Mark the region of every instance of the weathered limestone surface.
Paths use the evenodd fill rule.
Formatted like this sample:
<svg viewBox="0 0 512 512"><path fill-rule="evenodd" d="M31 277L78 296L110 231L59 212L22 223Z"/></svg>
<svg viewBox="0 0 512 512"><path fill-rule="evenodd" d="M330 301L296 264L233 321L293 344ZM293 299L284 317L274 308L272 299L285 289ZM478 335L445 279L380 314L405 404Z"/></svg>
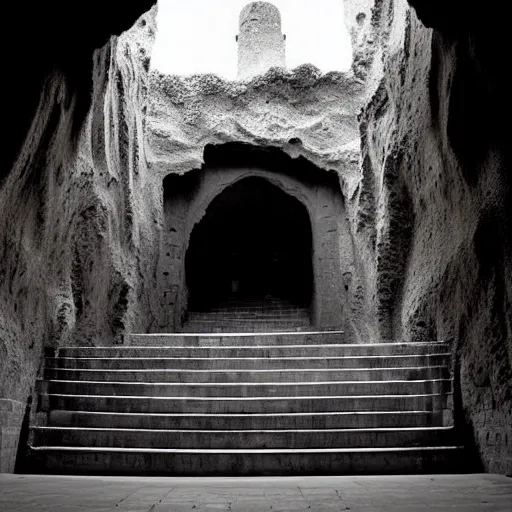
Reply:
<svg viewBox="0 0 512 512"><path fill-rule="evenodd" d="M460 398L469 443L474 435L486 471L512 474L512 267L510 143L501 118L509 116L511 104L504 67L509 46L505 41L507 30L501 27L502 9L456 2L409 1L417 7L417 13L403 0L374 2L379 22L372 30L382 51L382 69L375 65L368 74L371 97L361 117L362 157L361 182L348 208L356 235L356 245L366 264L367 285L377 319L380 337L419 340L455 338L460 378ZM418 15L435 30L425 28Z"/></svg>
<svg viewBox="0 0 512 512"><path fill-rule="evenodd" d="M344 8L345 24L349 31L351 38L353 54L352 68L354 73L358 78L365 79L367 88L369 84L369 78L370 70L377 68L381 69L382 63L382 53L383 49L377 36L381 14L381 10L377 6L378 2L374 0L344 0Z"/></svg>
<svg viewBox="0 0 512 512"><path fill-rule="evenodd" d="M155 28L155 10L143 16L131 30L116 38L109 35L129 28L153 2L139 2L138 8L123 6L123 13L114 9L109 19L106 11L98 24L84 13L74 30L85 37L74 48L76 61L69 61L56 51L55 62L35 63L34 74L41 73L42 83L32 83L41 99L34 106L33 119L23 143L16 139L17 131L13 129L11 145L21 144L21 150L10 171L2 169L5 178L0 189L0 397L24 405L32 392L44 348L64 344L112 343L125 330L145 330L151 319L151 308L145 292L154 272L151 261L141 256L156 240L154 217L155 203L162 202L148 178L143 147L143 113L146 95L150 50ZM10 429L5 445L2 439L0 458L3 470L13 470L16 438L21 418L17 410L0 415L0 429ZM73 20L69 20L64 30L70 39L53 41L53 34L40 43L58 45L59 52L72 52L76 34L68 34ZM23 96L25 83L9 102L22 103L31 95ZM88 20L88 38L80 31ZM27 16L29 25L35 23L32 10ZM53 7L48 7L43 16L51 15ZM104 47L94 51L96 45Z"/></svg>
<svg viewBox="0 0 512 512"><path fill-rule="evenodd" d="M204 147L208 144L221 144L229 142L244 142L257 145L277 147L294 157L303 156L322 169L338 171L347 180L358 175L359 137L357 117L363 102L364 88L362 82L349 73L333 72L322 75L313 65L303 65L290 72L274 69L248 82L230 82L213 75L197 75L186 77L164 75L156 71L151 73L151 88L147 122L148 160L151 170L164 176L170 172L183 173L202 166Z"/></svg>

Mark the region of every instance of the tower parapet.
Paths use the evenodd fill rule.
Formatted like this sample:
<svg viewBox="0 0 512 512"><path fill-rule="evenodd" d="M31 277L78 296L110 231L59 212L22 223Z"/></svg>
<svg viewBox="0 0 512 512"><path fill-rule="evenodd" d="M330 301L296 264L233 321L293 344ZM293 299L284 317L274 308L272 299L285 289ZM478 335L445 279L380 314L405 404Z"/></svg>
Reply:
<svg viewBox="0 0 512 512"><path fill-rule="evenodd" d="M245 6L241 12L239 22L239 33L237 37L238 47L238 79L248 79L264 73L272 67L286 68L285 45L286 36L282 34L280 12L274 5L268 2L256 1Z"/></svg>

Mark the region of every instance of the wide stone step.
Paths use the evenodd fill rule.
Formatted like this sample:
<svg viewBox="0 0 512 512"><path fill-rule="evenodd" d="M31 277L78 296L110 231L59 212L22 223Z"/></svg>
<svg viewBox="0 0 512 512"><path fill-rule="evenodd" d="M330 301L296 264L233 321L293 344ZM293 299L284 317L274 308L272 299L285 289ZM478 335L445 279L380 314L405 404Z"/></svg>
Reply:
<svg viewBox="0 0 512 512"><path fill-rule="evenodd" d="M342 331L312 332L306 312L283 304L283 310L253 309L249 299L247 308L212 313L192 313L187 329L204 328L205 332L124 336L123 345L99 347L66 347L47 353L44 380L38 381L37 419L43 423L30 428L32 471L81 474L188 475L277 475L450 472L466 469L462 450L457 446L452 412L451 343L441 342L350 343Z"/></svg>
<svg viewBox="0 0 512 512"><path fill-rule="evenodd" d="M200 476L242 476L271 475L366 474L443 473L467 472L471 466L467 464L462 448L455 446L410 448L315 449L219 450L183 449L150 449L54 447L38 447L31 450L31 466L34 472L47 473L146 475Z"/></svg>
<svg viewBox="0 0 512 512"><path fill-rule="evenodd" d="M258 346L247 345L243 346L203 347L142 347L124 346L102 347L68 347L59 349L57 355L61 357L151 357L177 357L228 358L261 357L271 358L284 357L322 357L392 355L416 355L420 353L432 353L449 352L448 345L441 343L430 343L426 344L414 343L386 343L382 344L365 345L357 344L324 344L304 345Z"/></svg>
<svg viewBox="0 0 512 512"><path fill-rule="evenodd" d="M254 308L254 309L208 312L189 313L188 318L189 321L205 320L210 321L237 320L276 320L274 321L284 320L303 319L310 320L310 316L308 312L304 310L283 309L281 310L266 310Z"/></svg>
<svg viewBox="0 0 512 512"><path fill-rule="evenodd" d="M88 411L122 413L213 413L217 414L264 413L269 414L282 413L302 413L306 411L312 413L336 411L354 412L373 411L407 411L416 410L439 411L452 407L452 393L438 394L360 396L350 396L258 397L233 398L203 397L119 396L76 395L65 393L63 394L52 394L43 398L42 410L58 409L72 411Z"/></svg>
<svg viewBox="0 0 512 512"><path fill-rule="evenodd" d="M260 303L246 303L244 304L235 304L212 308L207 310L189 311L188 315L226 315L240 313L253 312L269 314L294 313L309 314L309 309L304 307L288 304L283 304L273 303L268 304Z"/></svg>
<svg viewBox="0 0 512 512"><path fill-rule="evenodd" d="M414 411L337 412L333 411L321 413L243 414L165 414L109 413L82 411L52 410L48 418L48 425L65 427L114 428L158 429L235 430L259 429L263 430L282 429L329 429L352 428L415 427L441 425L440 413L422 410Z"/></svg>
<svg viewBox="0 0 512 512"><path fill-rule="evenodd" d="M263 322L245 320L235 321L227 321L225 320L221 322L213 321L200 321L188 322L183 325L182 330L185 333L242 333L291 331L300 332L311 331L311 324L309 320L279 321L267 321Z"/></svg>
<svg viewBox="0 0 512 512"><path fill-rule="evenodd" d="M210 323L224 325L241 323L251 323L259 326L268 324L289 325L311 325L311 320L309 315L300 315L290 316L286 315L279 316L248 314L237 314L239 315L204 317L189 317L187 323L192 324L196 323L201 324L201 323L210 324Z"/></svg>
<svg viewBox="0 0 512 512"><path fill-rule="evenodd" d="M239 318L240 316L254 318L283 318L287 319L300 318L310 318L310 313L308 309L286 308L267 308L255 306L253 307L222 309L216 309L205 312L189 312L187 318L209 319L214 318L218 319L227 318Z"/></svg>
<svg viewBox="0 0 512 512"><path fill-rule="evenodd" d="M129 335L125 336L125 345L136 347L140 346L161 347L215 347L248 346L252 347L282 345L310 345L339 344L344 342L345 336L343 331L303 332L234 333L219 333L199 334L195 333L151 334Z"/></svg>
<svg viewBox="0 0 512 512"><path fill-rule="evenodd" d="M289 307L264 307L256 305L254 306L213 309L209 311L190 311L188 314L188 318L195 317L219 317L243 315L268 316L274 317L277 316L284 316L288 318L291 318L295 316L310 316L309 309Z"/></svg>
<svg viewBox="0 0 512 512"><path fill-rule="evenodd" d="M212 324L217 325L244 325L249 324L261 327L267 325L280 325L285 326L289 325L293 327L298 326L304 326L311 325L311 320L307 317L298 317L294 318L282 317L267 317L267 318L256 316L232 316L234 317L214 318L193 318L188 320L187 324L190 325L208 325Z"/></svg>
<svg viewBox="0 0 512 512"><path fill-rule="evenodd" d="M206 370L210 371L221 370L281 370L336 369L351 369L392 367L396 368L420 366L448 366L452 357L448 354L426 354L428 355L359 356L337 357L302 357L272 358L265 357L255 358L196 358L162 357L150 358L146 357L82 358L74 358L58 357L45 359L46 368L91 369L116 370L135 370L139 369L152 370L166 369L183 370Z"/></svg>
<svg viewBox="0 0 512 512"><path fill-rule="evenodd" d="M117 370L107 369L101 370L49 369L45 370L45 378L49 380L121 382L156 383L230 383L237 384L241 382L257 383L276 382L282 383L291 382L359 381L373 381L445 379L449 378L448 368L444 366L435 367L369 368L355 369L341 369L259 370L187 370L177 369L155 370Z"/></svg>
<svg viewBox="0 0 512 512"><path fill-rule="evenodd" d="M453 443L453 427L432 427L357 429L269 430L170 430L104 429L65 427L35 427L32 429L34 446L66 446L132 448L207 448L211 449L316 448L408 447L422 445L449 445Z"/></svg>
<svg viewBox="0 0 512 512"><path fill-rule="evenodd" d="M289 383L276 382L256 383L247 382L227 383L163 383L129 382L73 381L56 380L39 382L47 386L49 394L100 395L162 397L266 397L335 396L426 394L441 393L451 391L451 379L430 379L425 380L354 381L297 382Z"/></svg>
<svg viewBox="0 0 512 512"><path fill-rule="evenodd" d="M256 326L263 326L267 324L290 325L310 325L310 319L308 316L286 317L273 316L263 317L255 315L238 315L236 316L226 316L198 318L194 317L188 320L188 324L203 324L207 325L212 324L228 325L239 324L252 324Z"/></svg>

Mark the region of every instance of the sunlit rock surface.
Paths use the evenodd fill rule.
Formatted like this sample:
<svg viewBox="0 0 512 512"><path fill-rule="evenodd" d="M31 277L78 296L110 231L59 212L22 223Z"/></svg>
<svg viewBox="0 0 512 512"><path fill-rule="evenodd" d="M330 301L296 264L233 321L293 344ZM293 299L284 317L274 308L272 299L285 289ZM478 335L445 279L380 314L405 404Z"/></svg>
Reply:
<svg viewBox="0 0 512 512"><path fill-rule="evenodd" d="M326 170L335 170L348 177L358 175L359 135L357 116L362 105L364 89L362 82L349 73L334 72L322 75L314 66L304 65L290 72L275 68L263 75L248 81L226 81L214 75L197 75L186 77L164 75L155 71L150 75L151 87L147 126L148 160L152 170L164 174L171 172L182 173L201 166L205 144L220 144L230 142L243 142L280 148L293 157L301 155Z"/></svg>

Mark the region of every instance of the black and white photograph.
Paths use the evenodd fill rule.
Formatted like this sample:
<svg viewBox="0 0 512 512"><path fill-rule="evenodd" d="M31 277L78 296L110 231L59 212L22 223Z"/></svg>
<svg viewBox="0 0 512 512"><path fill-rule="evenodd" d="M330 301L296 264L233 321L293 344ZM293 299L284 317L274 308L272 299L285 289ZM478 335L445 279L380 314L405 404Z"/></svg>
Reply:
<svg viewBox="0 0 512 512"><path fill-rule="evenodd" d="M512 512L512 162L511 21L508 2L447 0L29 0L3 5L2 150L0 154L0 512Z"/></svg>

